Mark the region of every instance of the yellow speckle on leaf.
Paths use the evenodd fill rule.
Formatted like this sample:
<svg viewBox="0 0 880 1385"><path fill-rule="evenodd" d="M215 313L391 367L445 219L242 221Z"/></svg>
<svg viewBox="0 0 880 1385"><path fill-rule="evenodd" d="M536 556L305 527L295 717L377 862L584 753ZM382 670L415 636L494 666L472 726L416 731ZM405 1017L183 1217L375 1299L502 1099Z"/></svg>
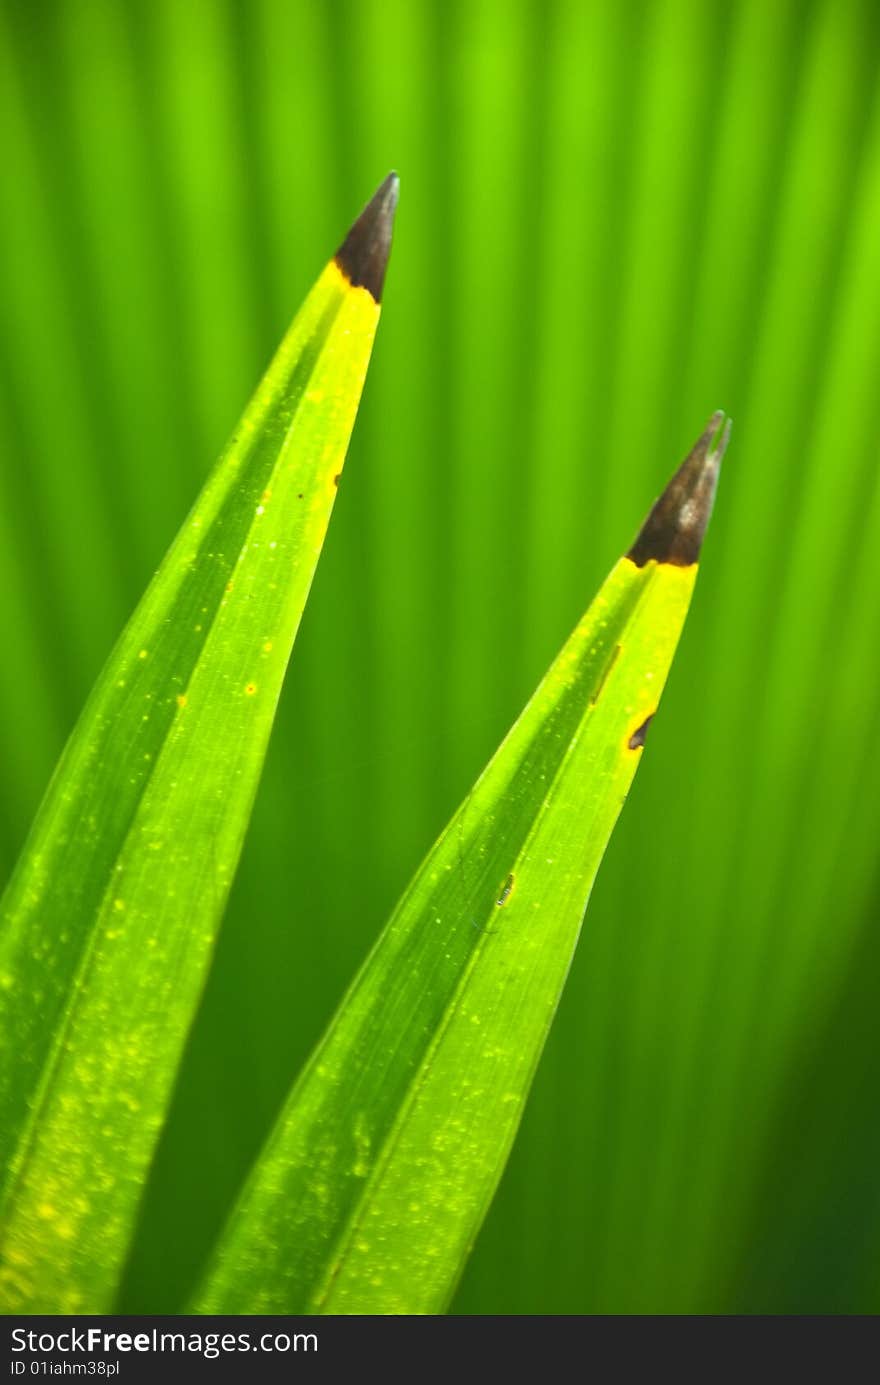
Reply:
<svg viewBox="0 0 880 1385"><path fill-rule="evenodd" d="M358 1113L355 1118L353 1133L356 1153L351 1173L356 1177L367 1177L370 1170L370 1162L371 1140L366 1115L362 1113Z"/></svg>
<svg viewBox="0 0 880 1385"><path fill-rule="evenodd" d="M187 703L187 696L184 694L179 694L176 699L177 705L181 708L185 707Z"/></svg>
<svg viewBox="0 0 880 1385"><path fill-rule="evenodd" d="M267 640L263 646L263 652L267 653L272 651L273 645L271 640Z"/></svg>
<svg viewBox="0 0 880 1385"><path fill-rule="evenodd" d="M249 682L245 687L244 691L248 696L252 696L256 693L257 689L257 685L253 682Z"/></svg>
<svg viewBox="0 0 880 1385"><path fill-rule="evenodd" d="M148 656L148 651L145 649L141 649L138 656L140 660L145 660Z"/></svg>
<svg viewBox="0 0 880 1385"><path fill-rule="evenodd" d="M125 904L123 900L118 898L114 900L113 907L115 911L120 912L124 911L125 907Z"/></svg>

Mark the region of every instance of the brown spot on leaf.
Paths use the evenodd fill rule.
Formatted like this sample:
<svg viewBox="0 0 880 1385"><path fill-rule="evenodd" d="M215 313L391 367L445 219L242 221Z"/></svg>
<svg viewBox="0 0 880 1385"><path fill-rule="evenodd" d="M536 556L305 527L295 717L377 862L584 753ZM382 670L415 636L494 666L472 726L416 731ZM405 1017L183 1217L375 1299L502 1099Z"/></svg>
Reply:
<svg viewBox="0 0 880 1385"><path fill-rule="evenodd" d="M632 750L638 749L644 746L648 729L655 713L651 713L633 733L628 740L628 748Z"/></svg>

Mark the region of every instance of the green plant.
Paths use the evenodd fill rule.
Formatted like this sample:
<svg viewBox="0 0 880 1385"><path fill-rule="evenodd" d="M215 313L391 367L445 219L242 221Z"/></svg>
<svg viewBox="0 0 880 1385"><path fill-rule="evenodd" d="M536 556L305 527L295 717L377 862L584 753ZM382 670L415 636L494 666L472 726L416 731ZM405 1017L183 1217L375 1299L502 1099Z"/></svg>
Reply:
<svg viewBox="0 0 880 1385"><path fill-rule="evenodd" d="M389 175L309 295L158 573L111 655L66 748L0 909L0 1028L7 1057L0 1078L3 1180L0 1208L0 1290L6 1311L96 1311L112 1302L140 1199L243 840L287 663L327 528L374 338L397 193L397 176Z"/></svg>
<svg viewBox="0 0 880 1385"><path fill-rule="evenodd" d="M311 293L177 540L110 659L65 752L2 906L0 1026L19 1053L2 1086L7 1143L2 1211L4 1302L13 1310L94 1311L111 1303L246 826L282 680L328 522L375 332L398 186L390 174ZM448 1299L500 1174L566 973L588 893L638 759L684 621L727 433L715 414L488 769L422 868L301 1083L231 1226L199 1307L241 1312L315 1305L326 1311L437 1311ZM489 941L500 913L513 949ZM437 1242L439 1206L445 1207L445 1241Z"/></svg>
<svg viewBox="0 0 880 1385"><path fill-rule="evenodd" d="M146 1189L119 1310L179 1313L288 1092L408 880L514 719L705 412L717 398L736 418L734 463L713 522L696 596L645 757L592 891L587 919L506 1170L452 1306L453 1313L876 1313L880 1190L876 995L880 982L876 611L880 608L880 524L875 405L880 366L880 12L874 0L558 0L340 0L88 0L8 0L0 6L0 884L5 886L65 740L101 668L333 240L376 171L399 165L407 185L378 342L330 530L286 682L238 872Z"/></svg>
<svg viewBox="0 0 880 1385"><path fill-rule="evenodd" d="M592 884L639 761L691 599L702 540L730 427L717 413L651 512L630 553L618 562L521 716L417 873L292 1094L221 1241L195 1306L205 1312L438 1313L446 1308L502 1172L565 980Z"/></svg>

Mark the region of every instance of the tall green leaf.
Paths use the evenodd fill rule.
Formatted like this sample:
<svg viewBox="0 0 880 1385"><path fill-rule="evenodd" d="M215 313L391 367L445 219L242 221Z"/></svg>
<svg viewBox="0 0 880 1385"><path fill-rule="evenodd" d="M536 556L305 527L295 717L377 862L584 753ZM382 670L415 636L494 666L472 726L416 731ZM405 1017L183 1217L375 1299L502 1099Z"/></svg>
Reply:
<svg viewBox="0 0 880 1385"><path fill-rule="evenodd" d="M690 602L701 544L729 431L720 412L715 416L651 512L630 553L618 562L525 710L421 867L297 1085L221 1239L195 1303L202 1312L438 1313L446 1306L499 1179L566 976L592 883L639 761Z"/></svg>
<svg viewBox="0 0 880 1385"><path fill-rule="evenodd" d="M0 1084L0 1124L5 1172L0 1223L0 1300L5 1311L95 1312L108 1305L128 1243L135 1213L247 826L285 669L325 535L373 343L398 184L390 174L310 293L217 465L100 677L61 760L2 905L0 944L0 1028L5 1054Z"/></svg>

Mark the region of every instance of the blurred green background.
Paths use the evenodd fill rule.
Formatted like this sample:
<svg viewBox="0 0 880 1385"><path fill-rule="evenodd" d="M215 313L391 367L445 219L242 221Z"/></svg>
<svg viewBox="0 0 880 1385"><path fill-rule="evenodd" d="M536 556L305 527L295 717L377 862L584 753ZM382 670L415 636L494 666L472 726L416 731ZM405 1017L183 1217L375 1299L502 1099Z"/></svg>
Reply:
<svg viewBox="0 0 880 1385"><path fill-rule="evenodd" d="M875 1312L880 1301L878 818L880 235L880 6L866 0L4 0L0 12L0 649L0 864L6 874L87 691L307 288L387 169L401 171L401 205L376 354L327 545L298 642L249 841L152 1180L121 1304L134 1312L178 1309L223 1213L294 1075L416 864L477 774L669 474L716 406L732 413L735 429L691 616L651 744L595 889L579 952L514 1154L454 1305L460 1313Z"/></svg>

